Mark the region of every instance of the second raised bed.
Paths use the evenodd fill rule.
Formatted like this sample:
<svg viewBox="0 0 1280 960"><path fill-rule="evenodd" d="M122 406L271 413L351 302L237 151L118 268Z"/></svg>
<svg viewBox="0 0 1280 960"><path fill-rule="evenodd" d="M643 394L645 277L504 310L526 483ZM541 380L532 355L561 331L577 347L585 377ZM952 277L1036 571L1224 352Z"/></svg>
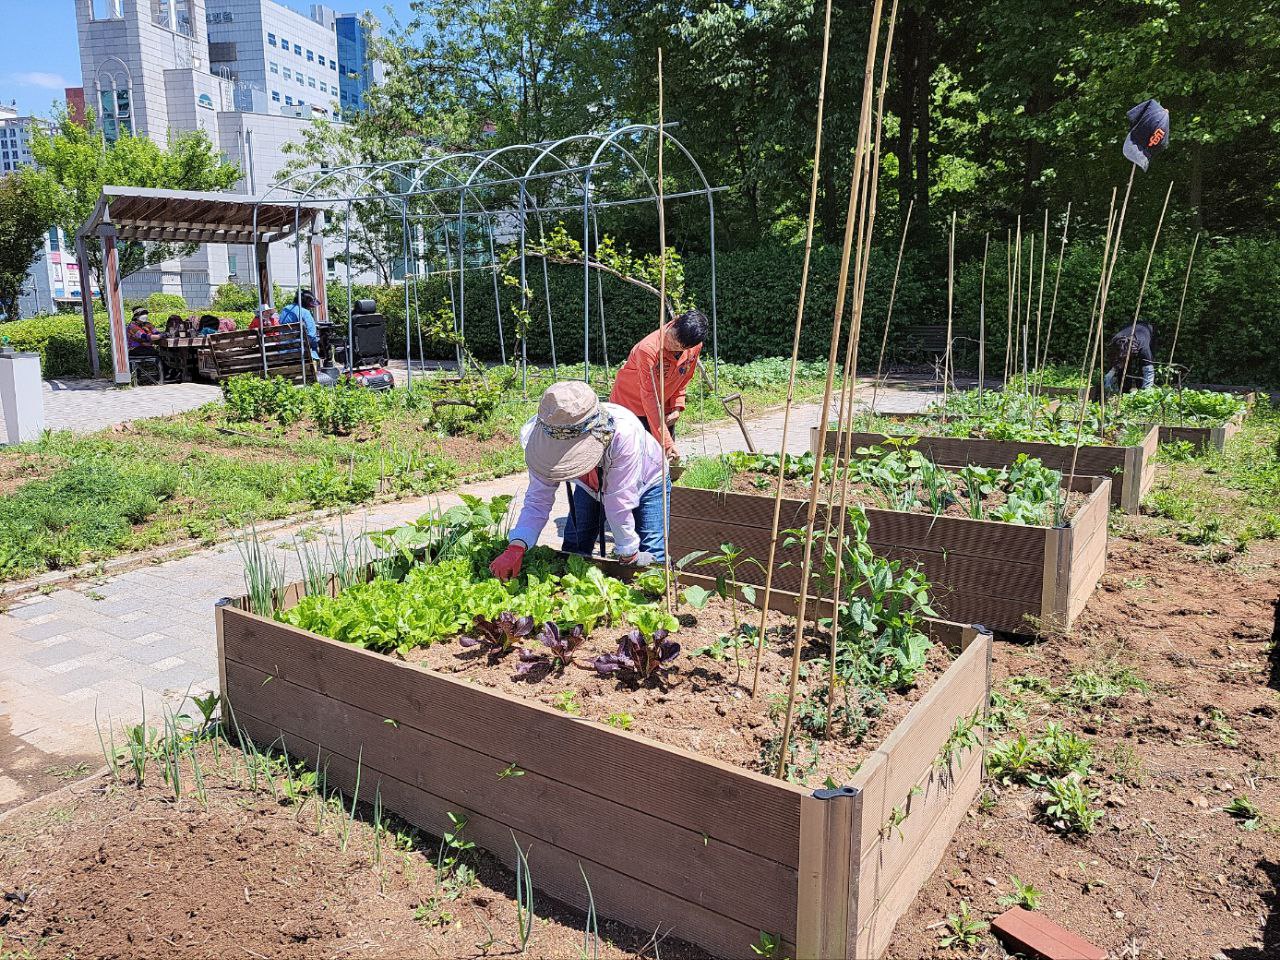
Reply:
<svg viewBox="0 0 1280 960"><path fill-rule="evenodd" d="M1132 514L1139 513L1142 498L1149 492L1155 481L1155 455L1161 440L1160 428L1152 425L1139 444L1131 446L1081 445L1075 458L1075 477L1107 477L1112 481L1109 493L1111 503ZM1071 475L1073 463L1073 447L1046 443L919 435L914 437L913 449L940 465L1005 467L1015 462L1019 455L1037 458L1047 467ZM888 441L904 439L880 433L853 432L852 448L885 446ZM826 434L825 454L834 455L837 443L836 431L833 426ZM817 425L811 429L811 450L816 451L820 431Z"/></svg>
<svg viewBox="0 0 1280 960"><path fill-rule="evenodd" d="M1028 634L1067 629L1080 613L1102 574L1105 561L1111 481L1104 477L1076 477L1074 489L1089 495L1063 527L1032 526L866 507L869 543L877 554L920 566L930 582L933 608L946 619L979 623L1004 632ZM730 542L764 564L768 561L773 512L773 497L675 487L671 496L669 553L677 560L695 550L717 551L721 544ZM772 583L783 590L799 591L802 547L784 547L785 536L779 536ZM779 530L804 528L807 517L807 501L783 498ZM738 571L741 581L762 586L764 571L743 563ZM826 514L819 512L820 527Z"/></svg>

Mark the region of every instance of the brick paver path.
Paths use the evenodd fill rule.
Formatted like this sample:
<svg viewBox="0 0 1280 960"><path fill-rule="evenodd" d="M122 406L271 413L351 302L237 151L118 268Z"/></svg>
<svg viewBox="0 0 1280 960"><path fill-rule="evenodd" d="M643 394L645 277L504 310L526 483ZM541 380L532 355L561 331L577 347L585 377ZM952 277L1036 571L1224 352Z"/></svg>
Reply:
<svg viewBox="0 0 1280 960"><path fill-rule="evenodd" d="M98 734L123 723L139 721L145 706L147 718L160 718L163 703L175 708L186 693L212 690L216 684L216 645L211 608L218 598L245 593L242 559L235 544L224 544L183 557L16 601L0 619L0 809L22 799L21 780L6 776L5 765L50 764L54 758L101 759ZM352 511L344 520L346 532L381 529L419 517L435 504L445 507L460 502L454 493ZM679 443L685 455L746 449L739 430L733 425L691 430ZM301 577L292 543L302 524L263 535L268 545L286 565L289 583ZM819 404L809 402L795 407L787 448L796 453L809 447L809 427L816 422ZM777 412L748 424L758 450L777 451L781 440L782 414ZM469 486L466 492L483 497L524 492L524 474ZM892 391L881 409L915 410L932 398L924 392ZM544 542L558 543L566 509L564 498L558 498L556 513L544 532ZM336 537L337 521L311 527ZM130 391L107 397L139 395L146 391Z"/></svg>

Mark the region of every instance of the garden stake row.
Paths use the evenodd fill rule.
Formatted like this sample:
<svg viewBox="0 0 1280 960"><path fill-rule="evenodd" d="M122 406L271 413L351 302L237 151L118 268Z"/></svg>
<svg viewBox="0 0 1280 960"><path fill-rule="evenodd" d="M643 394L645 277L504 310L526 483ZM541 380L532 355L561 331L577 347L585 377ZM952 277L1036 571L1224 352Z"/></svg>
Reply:
<svg viewBox="0 0 1280 960"><path fill-rule="evenodd" d="M907 235L914 206L914 196L909 202L908 208L903 223L902 233L889 300L888 307L879 354L870 408L873 415L876 409L876 402L882 374L888 335Z"/></svg>
<svg viewBox="0 0 1280 960"><path fill-rule="evenodd" d="M1194 237L1188 261L1180 303L1169 355L1169 367L1173 365L1178 336L1192 267L1200 234L1198 231Z"/></svg>
<svg viewBox="0 0 1280 960"><path fill-rule="evenodd" d="M834 574L832 584L832 619L830 631L828 705L824 736L829 739L835 710L837 649L840 635L839 601L844 555L842 547L848 508L849 474L847 467L852 457L852 425L858 355L867 277L878 195L878 177L885 94L897 12L897 0L893 0L877 98L874 148L864 162L864 179L863 192L865 215L859 214L859 258L855 265L852 325L847 343L841 406L842 414L838 423L837 462L831 480L842 474L839 517L837 529ZM823 543L830 543L832 517L834 504L829 496ZM843 458L839 453L841 444L839 431L843 431L844 447ZM819 605L815 605L814 624L817 629Z"/></svg>
<svg viewBox="0 0 1280 960"><path fill-rule="evenodd" d="M1125 353L1125 357L1119 382L1119 391L1117 397L1117 416L1120 411L1120 399L1123 395L1132 351L1132 335L1140 318L1141 306L1149 276L1149 272L1161 230L1174 182L1170 180L1157 224L1154 232L1136 302L1133 321L1130 330L1130 341Z"/></svg>
<svg viewBox="0 0 1280 960"><path fill-rule="evenodd" d="M834 369L845 302L848 291L849 270L861 182L861 168L870 145L871 94L884 0L875 0L868 42L855 165L853 173L842 250L829 356L829 364L820 423L820 450L825 443L829 409L834 381ZM808 585L812 569L814 532L816 521L818 495L821 487L821 459L816 464L810 488L801 574L787 703L775 775L780 779L785 776L798 682L808 595Z"/></svg>
<svg viewBox="0 0 1280 960"><path fill-rule="evenodd" d="M825 89L829 55L832 0L826 0L817 109L814 156L812 168L804 251L786 399L784 407L778 478L774 496L774 505L765 584L761 607L761 620L757 638L751 695L753 699L757 696L762 653L764 648L766 619L769 611L781 509L782 493L787 458L786 445L794 399L794 394L815 224L825 102ZM822 413L823 419L828 415L825 405Z"/></svg>

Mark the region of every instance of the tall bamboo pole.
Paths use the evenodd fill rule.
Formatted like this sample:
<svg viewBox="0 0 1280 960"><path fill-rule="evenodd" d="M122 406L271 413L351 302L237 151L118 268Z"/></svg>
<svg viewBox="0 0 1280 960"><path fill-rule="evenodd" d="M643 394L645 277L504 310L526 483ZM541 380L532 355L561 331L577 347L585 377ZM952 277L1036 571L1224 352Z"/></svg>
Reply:
<svg viewBox="0 0 1280 960"><path fill-rule="evenodd" d="M1028 365L1027 348L1031 315L1031 307L1034 291L1034 285L1036 236L1033 230L1029 236L1029 245L1026 304L1023 321L1021 328L1022 352L1023 386L1024 390L1028 389Z"/></svg>
<svg viewBox="0 0 1280 960"><path fill-rule="evenodd" d="M1174 353L1177 343L1189 281L1200 234L1198 232L1194 238L1188 261L1180 303L1169 355L1169 365L1172 366L1174 361Z"/></svg>
<svg viewBox="0 0 1280 960"><path fill-rule="evenodd" d="M948 248L947 318L947 339L944 360L943 405L943 415L946 415L946 403L948 380L953 379L953 310L954 288L954 257L956 218L956 213L953 208Z"/></svg>
<svg viewBox="0 0 1280 960"><path fill-rule="evenodd" d="M1067 207L1060 247L1060 252L1055 275L1055 280L1051 302L1051 307L1046 330L1043 354L1037 361L1042 370L1047 364L1057 300L1064 258L1071 213L1071 202L1069 201Z"/></svg>
<svg viewBox="0 0 1280 960"><path fill-rule="evenodd" d="M902 261L914 203L914 197L910 200L904 222L891 290L879 354L870 409L874 416L887 345L887 341Z"/></svg>
<svg viewBox="0 0 1280 960"><path fill-rule="evenodd" d="M989 242L990 237L989 232L984 235L984 253L981 271L979 321L980 328L979 349L978 391L980 405L985 382L985 341L986 337L985 320L985 283Z"/></svg>
<svg viewBox="0 0 1280 960"><path fill-rule="evenodd" d="M1022 238L1021 215L1016 222L1014 252L1015 286L1015 306L1013 356L1013 362L1010 373L1016 379L1019 363L1019 346L1023 321L1022 314Z"/></svg>
<svg viewBox="0 0 1280 960"><path fill-rule="evenodd" d="M794 395L814 233L822 146L822 133L831 26L832 0L826 0L817 109L815 141L801 278L795 323L787 394L784 409L779 467L775 495L766 577L756 649L751 695L753 699L757 696L762 653L765 641L765 630L771 594L780 522L782 493L787 457L787 442L794 399ZM824 420L829 412L824 408L821 413Z"/></svg>
<svg viewBox="0 0 1280 960"><path fill-rule="evenodd" d="M1033 372L1038 369L1041 340L1041 324L1047 257L1048 259L1048 242L1049 212L1047 206L1045 210L1041 250L1041 267L1038 298L1036 314L1036 326L1034 350L1031 363Z"/></svg>
<svg viewBox="0 0 1280 960"><path fill-rule="evenodd" d="M1173 187L1172 179L1169 183L1150 247L1136 302L1133 320L1131 325L1129 342L1125 352L1125 357L1119 382L1119 391L1117 401L1117 410L1120 403L1119 397L1123 397L1132 350L1132 337L1140 317L1140 313L1151 266L1162 227L1163 222Z"/></svg>
<svg viewBox="0 0 1280 960"><path fill-rule="evenodd" d="M807 613L808 586L812 565L813 532L816 520L818 497L821 488L822 456L817 456L808 501L805 539L801 571L787 704L776 772L779 778L785 777L803 643L803 627ZM817 450L824 450L832 394L840 331L848 290L849 270L855 226L854 216L858 206L860 177L860 163L855 162L847 212L828 360L828 368L818 432ZM869 144L871 93L876 51L878 47L880 23L883 11L883 0L875 0L867 50L856 156L859 160Z"/></svg>
<svg viewBox="0 0 1280 960"><path fill-rule="evenodd" d="M842 390L841 417L837 425L837 453L832 477L841 476L842 482L836 537L837 544L842 544L848 511L848 465L852 456L852 412L856 396L858 354L867 278L878 196L878 177L885 95L899 0L893 0L885 46L877 99L874 147L865 162L863 194L867 198L863 219L858 226L858 258L855 265L851 329L847 342ZM830 738L837 684L836 664L841 624L838 608L843 570L843 550L837 545L832 582L832 619L829 644L828 706L824 736ZM829 498L823 543L830 543L833 504ZM818 620L818 610L815 605L815 628Z"/></svg>
<svg viewBox="0 0 1280 960"><path fill-rule="evenodd" d="M1010 374L1010 356L1012 344L1012 333L1014 294L1014 286L1012 232L1006 229L1007 299L1006 347L1002 383L1002 387L1007 386Z"/></svg>
<svg viewBox="0 0 1280 960"><path fill-rule="evenodd" d="M667 322L667 279L664 174L664 113L663 48L657 47L657 102L658 113L657 136L657 210L660 264L658 325L659 339L658 390L659 402L658 416L665 418L666 403L665 382L665 326ZM672 593L671 558L666 546L670 541L669 506L670 462L664 451L662 459L663 469L662 507L664 572L665 592L668 610L671 611L673 602Z"/></svg>

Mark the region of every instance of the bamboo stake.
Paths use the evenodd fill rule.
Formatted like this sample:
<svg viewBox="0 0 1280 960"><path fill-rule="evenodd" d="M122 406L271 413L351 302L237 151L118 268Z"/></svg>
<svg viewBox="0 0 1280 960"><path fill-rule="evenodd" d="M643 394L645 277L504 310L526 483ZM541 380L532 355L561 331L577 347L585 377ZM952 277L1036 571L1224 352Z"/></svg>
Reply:
<svg viewBox="0 0 1280 960"><path fill-rule="evenodd" d="M1039 365L1042 370L1047 364L1051 337L1064 258L1071 212L1071 204L1069 200L1067 207L1060 247L1060 253L1055 276L1055 280L1051 302L1051 307L1046 330L1043 355L1039 359Z"/></svg>
<svg viewBox="0 0 1280 960"><path fill-rule="evenodd" d="M842 391L842 414L837 426L837 453L832 477L842 476L842 483L836 541L842 546L848 511L849 474L848 465L852 457L852 415L857 389L857 363L866 286L878 195L878 177L885 94L899 0L894 0L891 10L877 97L874 146L864 168L865 223L860 221L858 228L859 256L855 265L852 322L847 344ZM832 618L829 649L828 708L823 737L830 738L836 692L836 662L840 631L839 602L843 569L843 551L839 545L836 550L832 584ZM829 500L823 543L830 543L832 506ZM817 625L819 605L815 605L815 629Z"/></svg>
<svg viewBox="0 0 1280 960"><path fill-rule="evenodd" d="M664 326L667 321L667 279L664 174L664 109L663 50L659 45L657 52L658 117L657 132L657 213L659 236L660 275L659 284L659 316L658 321L659 343L658 383L660 404L658 415L666 419L665 368L665 335ZM671 558L666 546L670 542L669 507L670 461L664 452L662 459L663 470L662 513L665 592L668 612L673 612Z"/></svg>
<svg viewBox="0 0 1280 960"><path fill-rule="evenodd" d="M1132 165L1124 197L1117 222L1116 235L1106 279L1100 298L1098 322L1099 349L1098 354L1101 376L1099 388L1099 430L1105 435L1106 417L1105 372L1101 367L1105 366L1105 351L1101 351L1101 342L1105 328L1104 323L1105 309L1115 266L1120 248L1120 239L1137 165Z"/></svg>
<svg viewBox="0 0 1280 960"><path fill-rule="evenodd" d="M1023 386L1024 391L1028 389L1028 363L1027 348L1031 315L1031 306L1034 289L1035 257L1035 235L1033 231L1029 236L1029 245L1026 306L1023 322L1021 328L1022 350Z"/></svg>
<svg viewBox="0 0 1280 960"><path fill-rule="evenodd" d="M1120 248L1122 231L1137 166L1132 164L1124 197L1116 223L1108 264L1106 251L1104 248L1104 264L1105 278L1100 290L1096 329L1096 340L1093 346L1095 355L1101 361L1103 353L1101 349L1105 327L1105 311L1114 269ZM1083 423L1089 404L1085 402L1080 404L1080 410L1067 489L1070 490L1074 482ZM1099 391L1100 432L1105 434L1105 383L1101 383Z"/></svg>
<svg viewBox="0 0 1280 960"><path fill-rule="evenodd" d="M1041 324L1048 246L1049 211L1046 206L1044 218L1043 234L1041 246L1041 268L1038 300L1036 314L1036 321L1035 348L1032 358L1032 369L1034 373L1038 369L1041 340Z"/></svg>
<svg viewBox="0 0 1280 960"><path fill-rule="evenodd" d="M1017 217L1014 251L1015 287L1015 315L1013 351L1013 361L1010 373L1016 378L1019 364L1018 360L1019 344L1023 322L1022 313L1022 242L1021 215Z"/></svg>
<svg viewBox="0 0 1280 960"><path fill-rule="evenodd" d="M1125 358L1119 382L1119 392L1117 396L1117 411L1119 411L1120 399L1123 395L1126 383L1127 372L1132 352L1132 337L1140 316L1141 306L1149 276L1151 266L1174 183L1171 179L1169 183L1150 247L1135 306L1134 315L1130 331L1130 339L1125 352Z"/></svg>
<svg viewBox="0 0 1280 960"><path fill-rule="evenodd" d="M1114 188L1112 196L1102 262L1098 283L1095 288L1095 297L1091 305L1085 349L1082 357L1081 378L1086 380L1086 386L1092 378L1093 373L1092 364L1095 319L1103 282L1105 281L1107 256L1111 236L1114 230L1116 215L1115 202L1119 191Z"/></svg>
<svg viewBox="0 0 1280 960"><path fill-rule="evenodd" d="M954 256L956 213L953 209L948 249L947 321L947 339L944 357L943 384L943 420L946 421L948 380L952 377L953 296L954 288Z"/></svg>
<svg viewBox="0 0 1280 960"><path fill-rule="evenodd" d="M1006 348L1002 384L1002 388L1007 386L1009 378L1010 355L1012 344L1012 329L1014 294L1012 240L1012 233L1007 228L1006 235L1007 302Z"/></svg>
<svg viewBox="0 0 1280 960"><path fill-rule="evenodd" d="M805 541L801 571L787 704L777 766L774 771L779 779L785 777L803 641L802 633L807 611L808 587L812 564L812 548L818 496L821 486L821 458L820 454L816 459L808 504ZM843 316L848 287L848 277L855 226L854 215L858 205L859 168L855 165L849 199L832 327L832 332L817 449L824 449L839 341L840 323ZM884 0L875 0L867 52L856 156L860 157L869 141L871 89Z"/></svg>
<svg viewBox="0 0 1280 960"><path fill-rule="evenodd" d="M981 271L979 320L980 324L979 350L978 391L980 408L985 381L985 282L989 242L990 237L989 232L984 235L984 253Z"/></svg>
<svg viewBox="0 0 1280 960"><path fill-rule="evenodd" d="M1171 368L1174 361L1174 353L1177 343L1189 281L1200 234L1198 232L1194 238L1188 261L1181 298L1170 351L1169 364Z"/></svg>
<svg viewBox="0 0 1280 960"><path fill-rule="evenodd" d="M794 399L794 394L815 226L821 152L826 83L829 53L832 0L826 0L817 109L815 142L801 279L793 337L792 353L787 394L784 409L779 467L774 499L774 506L765 583L752 682L751 695L753 699L757 696L762 654L765 640L765 629L771 594L780 522L782 493L787 457L787 442ZM824 408L820 414L825 419L829 412Z"/></svg>
<svg viewBox="0 0 1280 960"><path fill-rule="evenodd" d="M876 409L876 404L886 350L891 317L896 296L896 290L914 203L914 197L910 200L904 223L897 259L879 355L870 409L873 416Z"/></svg>

